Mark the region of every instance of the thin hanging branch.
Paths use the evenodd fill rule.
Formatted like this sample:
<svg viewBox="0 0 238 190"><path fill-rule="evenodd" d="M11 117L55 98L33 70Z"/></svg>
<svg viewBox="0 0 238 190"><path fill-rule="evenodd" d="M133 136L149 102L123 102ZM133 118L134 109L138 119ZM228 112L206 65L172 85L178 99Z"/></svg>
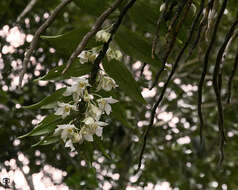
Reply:
<svg viewBox="0 0 238 190"><path fill-rule="evenodd" d="M226 57L231 46L232 42L234 42L238 36L238 32L237 32L233 34L228 43L223 54L222 59L221 66L223 66L225 62Z"/></svg>
<svg viewBox="0 0 238 190"><path fill-rule="evenodd" d="M222 60L223 55L229 41L232 36L235 29L238 23L238 13L235 21L232 25L229 31L226 35L225 39L221 47L218 52L215 66L213 74L213 87L215 92L217 104L219 118L218 123L220 135L220 151L221 153L220 164L222 163L224 156L223 150L225 138L224 128L223 109L223 108L221 100L221 94L220 90L221 82L220 83L218 79L222 77L220 76L219 78L220 69L220 64ZM226 6L224 4L224 10ZM221 81L221 78L220 80Z"/></svg>
<svg viewBox="0 0 238 190"><path fill-rule="evenodd" d="M81 42L80 42L75 50L71 55L66 64L66 66L63 71L62 74L64 74L69 68L73 62L82 51L83 51L87 44L90 39L100 30L102 25L104 22L110 15L112 13L117 9L122 2L124 0L116 0L112 5L111 7L110 7L100 15L91 29L83 38Z"/></svg>
<svg viewBox="0 0 238 190"><path fill-rule="evenodd" d="M166 2L165 5L164 11L163 9L157 21L156 25L156 29L154 37L152 43L152 59L154 59L155 55L155 51L159 37L159 31L162 19L163 19L167 11L168 7L168 2Z"/></svg>
<svg viewBox="0 0 238 190"><path fill-rule="evenodd" d="M161 68L157 73L155 77L155 79L151 87L150 86L150 90L157 84L160 76L163 71L164 71L167 60L170 54L171 53L175 43L177 35L181 26L181 25L187 14L190 6L191 6L191 2L190 4L185 10L185 12L182 19L180 20L176 26L173 36L168 48L164 57L162 61L162 66ZM176 16L177 16L175 20L177 20L180 14L178 13L181 13L188 0L185 0L180 7Z"/></svg>
<svg viewBox="0 0 238 190"><path fill-rule="evenodd" d="M34 6L38 0L31 0L27 5L20 15L17 17L17 22L18 22L24 17L25 17L26 14L31 11Z"/></svg>
<svg viewBox="0 0 238 190"><path fill-rule="evenodd" d="M207 41L209 41L208 37L209 39L209 35L212 30L214 23L214 22L216 15L216 10L218 10L219 5L219 1L212 1L211 5L209 6L208 4L208 8L209 12L208 10L207 25L205 32L204 30L204 35L205 41L209 42Z"/></svg>
<svg viewBox="0 0 238 190"><path fill-rule="evenodd" d="M226 47L222 56L221 64L220 62L221 68L219 73L219 77L218 84L220 88L219 90L221 91L222 81L222 71L223 71L222 69L226 59L226 57L233 41L235 41L235 40L238 36L238 32L237 32L233 34L231 38L230 38L228 43ZM228 84L229 86L229 81ZM228 102L228 99L227 100Z"/></svg>
<svg viewBox="0 0 238 190"><path fill-rule="evenodd" d="M204 61L203 70L200 79L198 87L198 113L200 124L200 137L202 138L203 135L202 134L203 132L204 122L203 118L201 104L202 106L202 95L203 85L206 75L207 71L208 63L209 56L215 41L218 28L220 22L224 12L227 2L227 0L224 0L217 19L215 24L213 33L209 45L205 54ZM221 153L221 157L223 157L223 147L220 147ZM202 144L202 139L200 139L201 141Z"/></svg>
<svg viewBox="0 0 238 190"><path fill-rule="evenodd" d="M195 48L196 48L200 41L203 36L203 35L206 30L207 25L206 27L206 25L208 18L209 11L213 8L214 0L211 0L208 4L206 8L206 11L204 16L202 20L200 25L199 26L198 30L197 35L191 49L190 50L187 57L185 62L188 61L188 60L191 56Z"/></svg>
<svg viewBox="0 0 238 190"><path fill-rule="evenodd" d="M38 41L42 32L43 32L52 24L56 17L63 8L73 0L64 0L54 9L52 13L44 23L39 27L34 36L31 43L29 48L26 53L23 62L23 68L20 74L19 79L19 87L20 89L22 85L22 81L27 68L27 65L32 54L36 47L37 47Z"/></svg>
<svg viewBox="0 0 238 190"><path fill-rule="evenodd" d="M180 60L185 51L189 44L192 38L196 26L198 22L204 6L204 0L202 0L199 11L196 17L193 22L187 41L186 41L184 46L178 55L176 59L175 63L169 76L165 84L164 85L160 95L157 101L154 105L152 109L150 120L150 122L145 131L144 135L143 144L140 154L139 158L138 169L136 170L139 170L141 166L142 159L144 152L146 144L148 134L150 129L153 125L154 123L154 119L156 111L156 110L160 104L163 98L170 81L174 74L178 66ZM192 1L189 1L190 5L191 5Z"/></svg>
<svg viewBox="0 0 238 190"><path fill-rule="evenodd" d="M118 29L121 24L122 21L127 12L133 5L136 1L137 0L131 0L124 8L121 12L116 22L113 26L110 32L111 35L110 36L109 40L105 43L104 44L102 49L99 53L99 54L94 62L93 67L91 71L90 83L92 86L95 82L97 75L97 74L99 70L99 66L101 62L105 56L107 51L109 47L109 45Z"/></svg>
<svg viewBox="0 0 238 190"><path fill-rule="evenodd" d="M232 82L236 73L237 68L238 64L238 51L235 58L235 61L233 67L232 72L229 78L228 83L228 87L226 88L228 88L227 103L229 104L231 101L231 94Z"/></svg>

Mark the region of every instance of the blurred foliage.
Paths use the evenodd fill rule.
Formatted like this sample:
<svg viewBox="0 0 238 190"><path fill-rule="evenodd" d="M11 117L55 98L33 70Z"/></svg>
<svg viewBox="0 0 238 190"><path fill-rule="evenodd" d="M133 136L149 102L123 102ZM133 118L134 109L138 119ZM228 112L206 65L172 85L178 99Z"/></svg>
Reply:
<svg viewBox="0 0 238 190"><path fill-rule="evenodd" d="M204 87L203 100L203 112L206 126L204 130L205 141L200 146L199 133L199 124L197 112L197 87L202 70L203 58L207 48L197 47L191 56L187 59L191 46L187 49L181 61L174 77L166 91L165 97L157 112L156 121L149 134L141 169L136 173L142 142L143 131L149 120L151 108L160 93L170 71L169 67L163 72L158 85L146 99L145 105L140 92L149 86L161 64L160 60L151 58L151 48L157 20L160 15L160 6L165 1L147 0L138 0L126 16L113 41L113 45L120 49L124 55L123 63L104 63L105 70L118 82L119 88L114 91L112 95L121 101L119 105L113 105L112 118L106 118L111 124L104 129L103 141L97 139L95 143L85 143L77 147L78 155L71 156L61 143L34 147L30 146L39 142L39 138L30 137L24 138L18 146L13 145L17 138L31 131L34 127L33 122L36 118L53 113L48 109L39 109L36 104L34 109L26 109L22 107L34 104L44 99L39 105L53 101L56 96L50 97L56 90L56 86L63 85L62 79L66 79L72 76L80 76L87 73L91 70L91 66L87 64L82 66L76 61L64 76L60 75L65 63L76 46L98 17L113 1L76 0L67 6L42 36L31 62L27 68L28 79L22 89L17 89L13 82L20 72L25 50L30 46L27 41L12 53L1 53L0 60L0 160L1 168L10 168L3 163L13 158L17 159L18 153L22 153L29 159L30 175L40 171L47 163L68 173L64 181L71 189L101 189L107 181L112 185L112 189L125 189L128 185L143 189L149 183L155 184L165 181L170 182L171 188L184 190L197 189L209 190L214 189L238 189L237 154L238 117L236 112L238 103L238 75L236 74L233 81L231 105L226 104L228 79L231 74L236 52L238 51L237 40L232 43L223 66L222 100L224 101L224 124L227 137L225 148L225 160L220 168L218 164L219 156L219 139L217 122L218 117L214 92L211 83L214 66L218 50L223 42L226 34L237 13L238 2L234 0L228 1L226 12L222 18L216 38L215 45L209 58L209 68ZM60 1L38 1L31 11L17 24L16 19L25 7L29 1L8 0L0 2L0 24L1 28L7 25L10 29L17 26L24 34L34 34L37 29L45 20L45 13L50 13ZM194 4L196 8L190 9L178 35L174 49L166 62L173 65L177 55L187 38L195 15L199 8L200 0L195 0ZM168 28L175 13L175 9L162 24L157 50L159 59L165 54L167 45L166 37L168 32ZM124 4L105 21L105 27L109 27L115 21ZM0 37L0 49L10 45L4 37ZM92 38L87 49L99 44ZM146 63L144 74L140 74L144 63ZM40 156L35 156L36 149L41 152ZM119 174L120 178L116 179L113 174ZM165 115L167 120L163 119L161 115ZM222 0L217 3L221 6ZM179 4L178 0L172 1ZM193 40L194 42L198 25Z"/></svg>

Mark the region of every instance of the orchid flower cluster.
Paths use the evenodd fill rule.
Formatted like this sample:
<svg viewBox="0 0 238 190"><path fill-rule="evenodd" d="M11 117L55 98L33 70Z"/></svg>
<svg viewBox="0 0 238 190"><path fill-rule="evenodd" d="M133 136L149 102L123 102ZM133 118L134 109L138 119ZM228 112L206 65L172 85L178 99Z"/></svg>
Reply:
<svg viewBox="0 0 238 190"><path fill-rule="evenodd" d="M64 119L70 115L74 112L79 113L77 117L67 124L57 125L57 128L55 130L54 135L61 136L61 139L65 142L65 147L69 147L73 151L75 150L74 143L82 144L84 140L90 142L94 141L93 135L95 135L102 138L103 127L109 124L100 120L103 114L109 115L112 110L111 105L119 101L110 97L103 98L99 94L93 93L95 94L90 93L89 90L91 86L86 76L80 77L72 77L73 82L71 86L66 88L66 90L62 96L72 96L73 101L68 103L60 102L57 103L58 105L56 109L55 115L59 115ZM117 87L116 82L103 71L101 69L98 73L96 80L96 92L102 90L107 91L111 91L112 89ZM81 64L88 63L88 62L93 63L97 57L100 51L100 47L96 47L89 50L82 51L79 58ZM122 53L118 50L116 50L109 48L106 54L109 61L115 59L120 61L122 57ZM96 40L105 43L110 39L110 33L105 30L100 30L96 35Z"/></svg>
<svg viewBox="0 0 238 190"><path fill-rule="evenodd" d="M98 49L97 47L89 50L85 50L80 53L79 57L81 64L89 62L93 63L98 55L99 54L100 46ZM122 53L118 50L113 49L115 48L109 47L106 53L107 58L109 61L113 59L120 61L121 61L122 57ZM110 33L105 30L101 30L96 33L96 41L97 41L105 43L108 41L111 35Z"/></svg>
<svg viewBox="0 0 238 190"><path fill-rule="evenodd" d="M81 115L82 115L82 118L75 118L80 120L79 124L75 124L74 120L67 124L58 125L54 132L54 135L61 136L61 138L65 144L65 147L70 147L71 151L75 151L74 143L78 143L80 144L84 141L92 142L94 140L93 137L95 135L102 138L103 126L109 125L106 122L100 121L102 115L104 114L109 115L112 110L111 105L119 101L110 97L104 98L97 94L90 94L88 88L92 85L90 85L86 76L80 77L72 77L73 83L70 87L67 87L65 92L64 92L63 96L72 96L73 101L69 103L58 102L55 114L61 116L63 120L68 116L74 111L81 113L82 111L78 103L83 102L86 108ZM97 86L96 91L102 90L109 91L117 87L115 81L104 73L103 71L99 71L96 82L97 82Z"/></svg>

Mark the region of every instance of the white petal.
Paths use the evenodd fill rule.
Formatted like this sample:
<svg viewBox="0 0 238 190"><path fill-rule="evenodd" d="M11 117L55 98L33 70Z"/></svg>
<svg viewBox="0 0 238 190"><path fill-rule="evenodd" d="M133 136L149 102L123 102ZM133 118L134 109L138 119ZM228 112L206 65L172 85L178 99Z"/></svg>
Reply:
<svg viewBox="0 0 238 190"><path fill-rule="evenodd" d="M72 85L71 90L73 92L77 92L78 86L78 84L76 83Z"/></svg>
<svg viewBox="0 0 238 190"><path fill-rule="evenodd" d="M75 111L77 111L77 106L75 105L71 105L70 108Z"/></svg>
<svg viewBox="0 0 238 190"><path fill-rule="evenodd" d="M111 111L111 107L110 104L106 104L105 109L106 114L109 115Z"/></svg>
<svg viewBox="0 0 238 190"><path fill-rule="evenodd" d="M62 128L59 127L55 129L54 134L55 135L59 135L62 129Z"/></svg>
<svg viewBox="0 0 238 190"><path fill-rule="evenodd" d="M74 151L75 150L75 146L74 148L73 144L71 140L68 140L65 145L65 147L70 147L71 151Z"/></svg>
<svg viewBox="0 0 238 190"><path fill-rule="evenodd" d="M84 137L84 139L90 142L94 141L93 140L93 138L92 134L85 134Z"/></svg>
<svg viewBox="0 0 238 190"><path fill-rule="evenodd" d="M112 87L113 86L107 85L103 85L102 88L106 91L111 91Z"/></svg>
<svg viewBox="0 0 238 190"><path fill-rule="evenodd" d="M99 137L103 136L102 135L103 129L102 127L97 127L96 131L96 135Z"/></svg>
<svg viewBox="0 0 238 190"><path fill-rule="evenodd" d="M71 113L69 112L65 112L62 114L62 118L64 119Z"/></svg>
<svg viewBox="0 0 238 190"><path fill-rule="evenodd" d="M57 102L58 106L61 107L65 107L66 104L62 102Z"/></svg>
<svg viewBox="0 0 238 190"><path fill-rule="evenodd" d="M57 108L56 113L55 111L55 115L62 115L64 112L64 108Z"/></svg>
<svg viewBox="0 0 238 190"><path fill-rule="evenodd" d="M118 100L114 99L111 97L107 98L105 98L108 103L113 104L118 102Z"/></svg>
<svg viewBox="0 0 238 190"><path fill-rule="evenodd" d="M65 96L69 96L73 93L72 88L73 87L67 87L66 91L62 94Z"/></svg>
<svg viewBox="0 0 238 190"><path fill-rule="evenodd" d="M104 126L108 125L108 123L99 121L95 122L98 123L96 124L100 126Z"/></svg>
<svg viewBox="0 0 238 190"><path fill-rule="evenodd" d="M68 130L66 129L64 129L61 134L61 137L64 142L65 142L68 136Z"/></svg>

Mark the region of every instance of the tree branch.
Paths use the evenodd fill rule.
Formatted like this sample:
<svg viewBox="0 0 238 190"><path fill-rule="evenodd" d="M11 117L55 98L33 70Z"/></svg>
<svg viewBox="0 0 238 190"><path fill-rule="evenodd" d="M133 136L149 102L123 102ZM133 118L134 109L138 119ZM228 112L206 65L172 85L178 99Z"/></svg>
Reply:
<svg viewBox="0 0 238 190"><path fill-rule="evenodd" d="M154 123L154 119L156 111L156 110L160 104L164 96L164 95L169 83L175 72L179 62L181 58L189 44L192 38L197 22L198 22L203 9L204 4L204 0L202 0L202 1L199 12L198 13L192 25L192 27L190 31L189 36L183 48L180 52L176 59L175 63L169 76L163 88L159 97L159 98L154 106L153 106L150 119L150 122L145 131L144 136L143 146L142 147L139 159L138 168L137 170L139 170L141 166L142 159L146 144L148 134L149 130L152 126ZM189 3L188 7L190 7L192 2L193 1L189 1ZM187 13L183 14L186 15L186 14Z"/></svg>
<svg viewBox="0 0 238 190"><path fill-rule="evenodd" d="M208 19L208 15L210 10L212 9L214 2L214 0L211 0L208 4L207 8L206 6L206 11L204 16L202 20L200 25L199 26L197 35L191 49L190 50L186 59L186 61L190 58L193 52L193 51L197 46L205 31L206 31L206 27L204 30L204 27Z"/></svg>
<svg viewBox="0 0 238 190"><path fill-rule="evenodd" d="M90 39L99 31L101 27L104 22L113 11L120 5L123 0L116 0L110 8L109 8L100 15L96 21L94 25L88 33L84 36L82 40L78 45L74 52L71 55L66 64L66 66L63 71L62 74L64 74L68 69L72 63L82 51L83 51L87 44Z"/></svg>
<svg viewBox="0 0 238 190"><path fill-rule="evenodd" d="M109 40L105 43L104 44L102 49L99 53L99 54L96 59L93 65L92 71L91 72L90 83L92 86L95 82L97 75L97 74L99 70L99 65L103 58L104 58L109 47L110 42L111 42L113 37L118 29L121 23L123 18L126 14L127 12L133 5L136 1L137 0L131 0L124 8L121 12L118 18L118 19L111 30L110 33L111 34Z"/></svg>
<svg viewBox="0 0 238 190"><path fill-rule="evenodd" d="M24 17L25 17L26 14L31 11L34 6L38 0L31 0L27 5L20 15L17 17L17 22L18 22Z"/></svg>
<svg viewBox="0 0 238 190"><path fill-rule="evenodd" d="M222 6L215 24L213 33L209 45L205 54L204 61L203 70L200 79L198 87L198 114L200 122L200 134L202 137L202 132L204 125L203 117L201 108L202 102L202 91L203 85L206 75L207 71L208 63L209 56L215 41L218 28L220 21L226 6L227 2L227 0L224 0ZM223 152L220 148L222 156L223 158ZM201 142L202 144L202 141Z"/></svg>
<svg viewBox="0 0 238 190"><path fill-rule="evenodd" d="M181 26L181 25L187 14L190 6L188 6L185 10L185 12L183 16L176 26L175 31L174 33L171 41L164 57L162 61L162 66L161 68L157 73L155 77L155 79L151 87L150 86L150 91L158 82L159 78L161 74L164 70L167 60L170 54L171 53L175 43L177 35ZM178 13L181 13L184 7L188 1L189 0L185 0L179 8L178 12L175 18L172 23L173 26L175 22L176 24L175 20L178 20L180 14ZM172 27L171 25L170 29Z"/></svg>
<svg viewBox="0 0 238 190"><path fill-rule="evenodd" d="M23 61L23 68L20 74L19 79L19 88L21 88L23 78L27 68L27 63L28 63L31 56L36 47L37 47L38 41L42 32L44 32L52 23L55 19L56 17L63 8L73 0L63 0L54 10L51 15L38 29L35 34L28 50L27 51Z"/></svg>
<svg viewBox="0 0 238 190"><path fill-rule="evenodd" d="M228 83L228 87L226 88L228 88L227 103L229 104L231 101L231 92L232 82L234 78L237 68L238 64L238 52L237 52L235 60L233 67L232 72L229 78Z"/></svg>
<svg viewBox="0 0 238 190"><path fill-rule="evenodd" d="M218 110L219 119L218 126L219 124L220 140L220 150L221 154L220 165L222 162L224 157L223 150L224 143L225 139L224 127L223 110L221 99L221 94L220 90L221 82L219 82L220 64L222 60L223 54L225 50L230 39L231 38L238 23L238 13L235 21L232 25L229 31L226 35L225 39L221 47L218 52L215 66L213 74L213 87L215 92ZM227 0L225 0L222 9L226 10L225 9L226 6L225 1ZM221 79L221 76L220 77Z"/></svg>

